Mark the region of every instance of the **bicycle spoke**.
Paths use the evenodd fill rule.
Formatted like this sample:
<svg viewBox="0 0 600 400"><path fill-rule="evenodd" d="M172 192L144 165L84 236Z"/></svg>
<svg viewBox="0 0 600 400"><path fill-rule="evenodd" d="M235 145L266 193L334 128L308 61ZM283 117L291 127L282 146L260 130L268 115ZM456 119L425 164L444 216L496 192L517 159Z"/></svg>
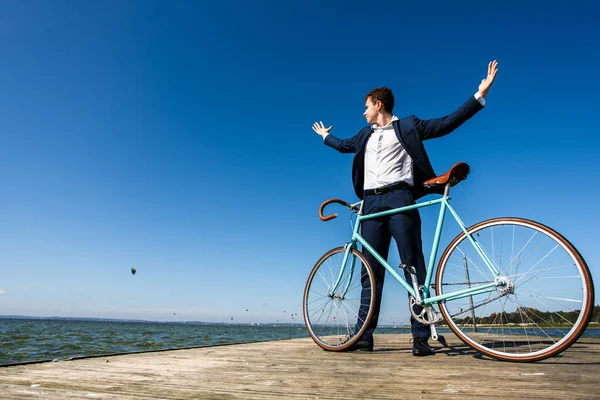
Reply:
<svg viewBox="0 0 600 400"><path fill-rule="evenodd" d="M520 257L521 253L533 239L537 234L537 230L528 241L525 245L523 245L521 249L509 263L509 265L513 265L512 264L517 257L521 258ZM518 265L520 265L520 262L517 266L516 273L518 270Z"/></svg>
<svg viewBox="0 0 600 400"><path fill-rule="evenodd" d="M547 254L535 264L523 275L525 275L535 268L538 265L548 256L555 250L557 249L559 245L557 244L551 251L551 252ZM517 284L522 277L520 278L514 283Z"/></svg>

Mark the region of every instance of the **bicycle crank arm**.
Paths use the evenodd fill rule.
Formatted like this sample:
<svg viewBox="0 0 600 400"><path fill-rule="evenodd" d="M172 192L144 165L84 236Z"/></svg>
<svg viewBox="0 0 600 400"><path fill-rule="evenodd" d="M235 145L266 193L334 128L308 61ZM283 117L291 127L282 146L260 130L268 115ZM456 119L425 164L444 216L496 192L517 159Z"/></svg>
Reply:
<svg viewBox="0 0 600 400"><path fill-rule="evenodd" d="M435 324L431 324L430 326L431 336L432 339L438 341L442 346L443 347L449 347L447 342L444 336L442 335L438 335L437 330Z"/></svg>
<svg viewBox="0 0 600 400"><path fill-rule="evenodd" d="M437 331L435 325L436 324L431 324L430 327L431 333L431 337L432 339L437 341L438 340L438 336Z"/></svg>

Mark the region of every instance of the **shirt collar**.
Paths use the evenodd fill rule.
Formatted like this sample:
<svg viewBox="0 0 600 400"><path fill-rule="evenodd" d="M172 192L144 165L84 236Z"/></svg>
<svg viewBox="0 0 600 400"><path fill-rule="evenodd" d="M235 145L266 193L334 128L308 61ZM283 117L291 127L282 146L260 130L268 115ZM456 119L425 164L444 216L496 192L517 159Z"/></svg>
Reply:
<svg viewBox="0 0 600 400"><path fill-rule="evenodd" d="M372 129L385 128L391 126L392 122L400 119L397 116L393 115L392 118L389 123L382 127L380 127L376 124L374 124L372 125Z"/></svg>

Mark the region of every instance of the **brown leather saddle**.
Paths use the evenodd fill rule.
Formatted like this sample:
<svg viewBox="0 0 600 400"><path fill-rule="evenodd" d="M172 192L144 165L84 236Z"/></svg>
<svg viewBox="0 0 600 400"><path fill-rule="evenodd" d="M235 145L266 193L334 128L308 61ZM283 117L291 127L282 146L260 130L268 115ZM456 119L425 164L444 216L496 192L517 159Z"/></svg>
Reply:
<svg viewBox="0 0 600 400"><path fill-rule="evenodd" d="M451 167L447 172L443 174L430 179L424 182L422 185L429 188L437 186L444 186L450 183L450 186L454 186L461 181L466 179L468 174L470 173L470 169L469 165L463 162L458 162Z"/></svg>

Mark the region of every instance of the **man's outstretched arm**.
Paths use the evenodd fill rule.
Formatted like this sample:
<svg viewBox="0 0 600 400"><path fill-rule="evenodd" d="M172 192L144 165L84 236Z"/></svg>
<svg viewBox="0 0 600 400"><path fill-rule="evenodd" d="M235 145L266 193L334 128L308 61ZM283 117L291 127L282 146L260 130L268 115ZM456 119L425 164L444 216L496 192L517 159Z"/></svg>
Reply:
<svg viewBox="0 0 600 400"><path fill-rule="evenodd" d="M323 138L325 144L343 153L352 153L356 152L356 141L355 137L347 139L341 140L329 134L333 126L325 127L322 121L313 123L312 129Z"/></svg>
<svg viewBox="0 0 600 400"><path fill-rule="evenodd" d="M488 64L488 73L486 78L482 80L478 88L478 92L457 110L455 112L444 117L427 120L421 120L417 119L416 125L422 140L439 137L448 134L468 120L485 105L485 98L495 79L497 72L498 61L494 60Z"/></svg>

